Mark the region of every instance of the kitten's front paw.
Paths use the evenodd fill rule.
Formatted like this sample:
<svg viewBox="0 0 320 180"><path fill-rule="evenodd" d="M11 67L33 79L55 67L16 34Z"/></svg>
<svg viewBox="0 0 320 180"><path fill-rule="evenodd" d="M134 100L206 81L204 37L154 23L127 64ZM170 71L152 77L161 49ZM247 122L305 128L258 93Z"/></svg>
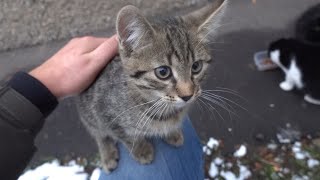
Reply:
<svg viewBox="0 0 320 180"><path fill-rule="evenodd" d="M165 140L167 143L176 147L182 146L184 142L184 139L183 134L181 130L178 131L173 133L166 137Z"/></svg>
<svg viewBox="0 0 320 180"><path fill-rule="evenodd" d="M280 88L285 91L291 91L294 87L294 85L293 84L286 81L280 83Z"/></svg>
<svg viewBox="0 0 320 180"><path fill-rule="evenodd" d="M142 164L148 164L152 162L154 157L154 150L153 145L145 140L142 141L134 146L133 151L132 153L135 159Z"/></svg>
<svg viewBox="0 0 320 180"><path fill-rule="evenodd" d="M116 146L110 146L110 149L108 149L108 152L106 152L102 160L102 166L105 172L108 174L112 172L117 167L119 159L119 155L118 150Z"/></svg>

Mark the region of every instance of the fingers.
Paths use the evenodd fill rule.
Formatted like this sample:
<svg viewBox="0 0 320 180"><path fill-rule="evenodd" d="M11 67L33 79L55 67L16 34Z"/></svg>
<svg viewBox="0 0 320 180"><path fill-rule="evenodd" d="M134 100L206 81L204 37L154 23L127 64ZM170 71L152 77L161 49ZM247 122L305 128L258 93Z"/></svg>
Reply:
<svg viewBox="0 0 320 180"><path fill-rule="evenodd" d="M116 35L113 36L106 40L101 44L93 51L89 54L92 58L92 63L91 63L95 68L102 69L118 52L118 40Z"/></svg>
<svg viewBox="0 0 320 180"><path fill-rule="evenodd" d="M89 53L94 50L109 38L100 38L89 36L86 36L82 37L74 38L67 43L64 48L59 51L63 52L72 51L76 51L77 54L82 54Z"/></svg>
<svg viewBox="0 0 320 180"><path fill-rule="evenodd" d="M99 38L88 36L82 38L79 40L83 42L78 42L84 44L82 51L84 51L81 53L88 53L96 49L97 48L103 43L107 40L109 39L107 38Z"/></svg>

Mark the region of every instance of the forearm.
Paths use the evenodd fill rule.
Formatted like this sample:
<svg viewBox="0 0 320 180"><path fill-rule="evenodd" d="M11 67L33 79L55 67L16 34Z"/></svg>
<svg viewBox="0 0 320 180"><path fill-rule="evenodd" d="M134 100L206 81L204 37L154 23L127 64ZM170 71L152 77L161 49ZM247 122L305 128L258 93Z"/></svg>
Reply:
<svg viewBox="0 0 320 180"><path fill-rule="evenodd" d="M52 95L48 89L38 81L25 73L18 73L5 85L0 88L0 161L0 175L5 179L16 179L25 168L36 150L34 143L34 139L44 123L44 118L54 109L57 104L56 98Z"/></svg>

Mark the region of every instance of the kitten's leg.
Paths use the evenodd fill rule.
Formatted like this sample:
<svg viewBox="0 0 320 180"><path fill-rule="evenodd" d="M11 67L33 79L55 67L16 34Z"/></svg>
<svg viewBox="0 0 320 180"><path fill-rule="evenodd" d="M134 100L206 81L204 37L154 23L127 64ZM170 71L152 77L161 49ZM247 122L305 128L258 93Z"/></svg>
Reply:
<svg viewBox="0 0 320 180"><path fill-rule="evenodd" d="M184 142L184 139L183 134L181 129L178 130L170 134L164 139L167 143L176 147L182 146Z"/></svg>
<svg viewBox="0 0 320 180"><path fill-rule="evenodd" d="M132 154L133 158L142 164L148 164L152 162L154 157L154 149L152 144L145 139L143 138L135 138L135 139L132 137L126 137L122 139L123 142L128 149L131 154Z"/></svg>
<svg viewBox="0 0 320 180"><path fill-rule="evenodd" d="M100 138L101 137L97 138L96 139L100 154L102 166L106 173L109 173L113 171L117 166L119 159L119 154L118 150L116 146L116 142L110 137Z"/></svg>
<svg viewBox="0 0 320 180"><path fill-rule="evenodd" d="M293 90L294 86L294 81L292 81L290 77L286 76L285 81L281 82L280 84L280 88L285 91L289 91Z"/></svg>

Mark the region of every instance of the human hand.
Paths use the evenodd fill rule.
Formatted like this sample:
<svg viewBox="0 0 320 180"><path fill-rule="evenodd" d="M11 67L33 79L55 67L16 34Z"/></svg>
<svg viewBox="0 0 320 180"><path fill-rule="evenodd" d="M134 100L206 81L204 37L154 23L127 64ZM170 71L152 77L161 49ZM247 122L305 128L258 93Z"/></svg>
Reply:
<svg viewBox="0 0 320 180"><path fill-rule="evenodd" d="M61 98L77 94L89 87L99 73L118 52L118 41L115 35L109 38L84 37L80 38L74 38L48 60L38 67L32 70L29 74L37 79L45 85L57 98Z"/></svg>

